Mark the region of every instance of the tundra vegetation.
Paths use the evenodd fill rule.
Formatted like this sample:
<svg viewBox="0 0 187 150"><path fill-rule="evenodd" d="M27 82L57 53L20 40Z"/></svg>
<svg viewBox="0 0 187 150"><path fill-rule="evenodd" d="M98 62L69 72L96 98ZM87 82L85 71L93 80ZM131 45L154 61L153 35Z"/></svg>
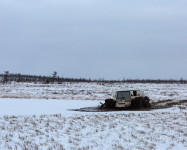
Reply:
<svg viewBox="0 0 187 150"><path fill-rule="evenodd" d="M45 113L40 113L33 115L20 115L8 115L8 108L7 111L7 115L1 115L1 109L0 112L0 149L73 149L138 149L181 149L179 150L187 149L187 107L186 103L187 97L187 84L175 83L171 84L169 83L141 83L119 82L63 82L59 84L58 82L51 83L33 82L24 82L10 81L8 80L6 84L1 82L0 87L0 102L11 98L14 102L21 98L24 101L40 101L40 99L47 100L52 103L56 100L60 101L62 100L68 103L68 100L73 100L77 101L84 100L89 101L94 100L98 102L107 98L112 98L112 93L120 89L139 89L145 91L145 94L150 98L152 103L159 105L167 105L171 108L147 111L143 111L97 112L88 113L84 112L81 112L69 115L66 113L49 114L49 112ZM57 76L57 74L54 74L53 78Z"/></svg>

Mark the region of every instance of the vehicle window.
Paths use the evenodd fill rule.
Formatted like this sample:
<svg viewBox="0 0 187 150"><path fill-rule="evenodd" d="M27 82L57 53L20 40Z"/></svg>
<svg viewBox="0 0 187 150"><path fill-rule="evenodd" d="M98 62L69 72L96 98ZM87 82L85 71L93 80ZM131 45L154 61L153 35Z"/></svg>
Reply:
<svg viewBox="0 0 187 150"><path fill-rule="evenodd" d="M117 99L130 98L130 92L128 91L120 91L122 92L118 92L117 95Z"/></svg>
<svg viewBox="0 0 187 150"><path fill-rule="evenodd" d="M133 91L133 96L137 96L137 92L135 91Z"/></svg>

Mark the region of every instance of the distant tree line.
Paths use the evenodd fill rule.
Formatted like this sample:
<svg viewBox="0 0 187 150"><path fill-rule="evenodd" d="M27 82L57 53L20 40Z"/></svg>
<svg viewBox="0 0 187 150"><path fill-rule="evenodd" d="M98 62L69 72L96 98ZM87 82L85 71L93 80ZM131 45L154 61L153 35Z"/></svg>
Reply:
<svg viewBox="0 0 187 150"><path fill-rule="evenodd" d="M95 79L77 78L68 78L60 77L58 76L56 71L53 72L52 76L46 76L32 75L28 75L17 73L18 74L10 73L8 72L10 71L6 71L2 74L0 74L0 82L5 84L13 81L16 82L27 82L42 83L47 84L52 83L56 83L60 84L64 82L99 82L112 83L116 82L133 83L172 83L187 84L187 80L185 80L182 78L178 80L176 79L132 79L114 80L106 80L102 78L100 79Z"/></svg>
<svg viewBox="0 0 187 150"><path fill-rule="evenodd" d="M15 82L27 82L44 83L46 84L51 83L59 83L59 84L63 82L92 82L94 81L90 79L80 78L66 78L60 77L58 76L56 71L53 72L52 76L48 76L32 75L27 75L18 73L14 74L16 73L9 73L9 71L6 71L2 74L0 74L0 82L6 84L6 83L14 81Z"/></svg>

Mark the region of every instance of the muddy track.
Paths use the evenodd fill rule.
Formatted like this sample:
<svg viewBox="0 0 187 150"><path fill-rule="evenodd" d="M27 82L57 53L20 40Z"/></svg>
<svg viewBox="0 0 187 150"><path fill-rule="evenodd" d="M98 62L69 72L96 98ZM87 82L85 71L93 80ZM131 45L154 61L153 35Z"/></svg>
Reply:
<svg viewBox="0 0 187 150"><path fill-rule="evenodd" d="M107 108L101 108L100 106L96 107L88 107L77 109L71 109L70 111L88 112L102 112L119 111L148 111L157 109L161 109L170 108L176 106L178 106L183 109L187 109L187 100L177 100L179 101L173 100L164 100L160 101L151 103L151 108L144 108L138 109L122 108L115 108L111 109Z"/></svg>
<svg viewBox="0 0 187 150"><path fill-rule="evenodd" d="M164 100L162 101L154 102L151 104L151 108L154 109L159 109L168 108L178 105L176 106L181 106L182 107L187 106L187 100L181 100L175 101L177 100L173 101L175 100Z"/></svg>

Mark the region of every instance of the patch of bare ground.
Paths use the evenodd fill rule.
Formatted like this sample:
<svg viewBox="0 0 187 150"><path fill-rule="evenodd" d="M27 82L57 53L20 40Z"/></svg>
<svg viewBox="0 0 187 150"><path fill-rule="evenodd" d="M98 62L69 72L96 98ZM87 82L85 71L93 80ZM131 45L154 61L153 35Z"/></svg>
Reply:
<svg viewBox="0 0 187 150"><path fill-rule="evenodd" d="M172 107L177 106L181 109L187 109L186 105L187 107L187 100L173 100L169 99L167 100L161 100L156 102L152 102L151 104L151 108L154 109L159 109L168 108Z"/></svg>
<svg viewBox="0 0 187 150"><path fill-rule="evenodd" d="M170 108L176 106L180 109L186 110L187 108L187 100L175 100L167 99L169 100L165 100L154 102L151 103L151 107L147 108L140 108L136 109L132 108L110 108L94 107L88 107L77 109L72 109L69 111L73 111L88 112L102 112L119 111L149 111L153 110L158 109Z"/></svg>

